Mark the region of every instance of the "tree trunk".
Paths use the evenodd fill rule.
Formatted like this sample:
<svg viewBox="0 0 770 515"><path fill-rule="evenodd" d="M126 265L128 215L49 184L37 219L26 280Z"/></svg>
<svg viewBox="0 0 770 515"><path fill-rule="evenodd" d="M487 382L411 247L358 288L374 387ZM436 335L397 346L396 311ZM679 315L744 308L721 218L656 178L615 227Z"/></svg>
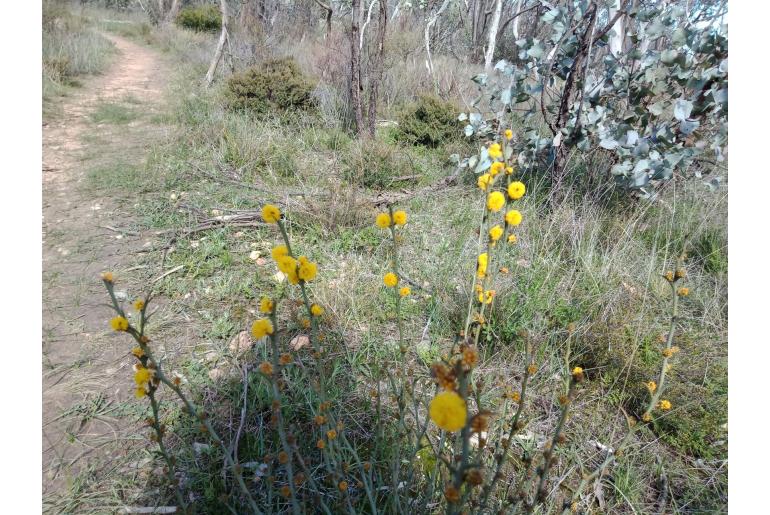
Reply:
<svg viewBox="0 0 770 515"><path fill-rule="evenodd" d="M488 42L485 57L485 70L488 74L492 69L492 65L500 20L502 12L502 0L496 0L492 19L488 34Z"/></svg>
<svg viewBox="0 0 770 515"><path fill-rule="evenodd" d="M224 47L229 38L228 31L228 27L229 19L227 7L227 0L220 0L221 13L222 17L222 25L220 37L215 53L205 77L205 84L207 88L212 84L216 70L224 52Z"/></svg>
<svg viewBox="0 0 770 515"><path fill-rule="evenodd" d="M379 85L382 79L384 62L385 46L385 40L388 14L387 9L387 0L379 0L379 10L378 29L376 37L376 53L369 79L369 95L368 118L368 132L371 137L375 137L376 123L376 117L378 98L378 91Z"/></svg>
<svg viewBox="0 0 770 515"><path fill-rule="evenodd" d="M351 69L350 98L354 112L356 128L356 135L361 136L365 129L363 117L363 109L361 97L361 77L360 73L361 59L361 53L359 43L361 7L361 0L352 0L352 10L351 33L350 41L351 45Z"/></svg>
<svg viewBox="0 0 770 515"><path fill-rule="evenodd" d="M426 48L427 60L426 64L428 69L429 74L432 78L433 74L433 66L430 48L430 31L433 25L435 25L438 19L443 12L449 4L449 0L444 0L438 11L429 20L426 25L425 32L425 44Z"/></svg>

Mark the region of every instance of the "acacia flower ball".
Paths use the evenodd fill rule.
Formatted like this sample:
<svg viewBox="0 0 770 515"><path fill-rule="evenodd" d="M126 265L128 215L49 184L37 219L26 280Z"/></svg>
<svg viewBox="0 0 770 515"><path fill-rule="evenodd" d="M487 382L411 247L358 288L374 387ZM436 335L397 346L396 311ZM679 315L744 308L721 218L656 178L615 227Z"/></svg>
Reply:
<svg viewBox="0 0 770 515"><path fill-rule="evenodd" d="M517 239L515 235L512 234L508 236L508 240L507 240L509 244L513 244L516 243Z"/></svg>
<svg viewBox="0 0 770 515"><path fill-rule="evenodd" d="M480 189L486 191L492 181L492 175L488 173L487 173L480 175L477 181L477 184Z"/></svg>
<svg viewBox="0 0 770 515"><path fill-rule="evenodd" d="M281 216L280 210L276 205L268 204L263 207L262 212L262 216L265 222L270 223L276 223L280 220Z"/></svg>
<svg viewBox="0 0 770 515"><path fill-rule="evenodd" d="M455 391L443 391L435 396L432 400L429 407L429 414L432 421L440 428L449 432L454 432L464 427L467 419L467 409L465 401Z"/></svg>
<svg viewBox="0 0 770 515"><path fill-rule="evenodd" d="M520 199L524 195L526 191L526 187L521 181L516 181L511 183L508 187L508 194L511 199L515 200Z"/></svg>
<svg viewBox="0 0 770 515"><path fill-rule="evenodd" d="M689 294L689 288L685 287L681 287L677 290L677 294L680 296L688 296Z"/></svg>
<svg viewBox="0 0 770 515"><path fill-rule="evenodd" d="M106 271L101 274L101 276L102 280L108 283L113 283L114 281L114 276L112 272Z"/></svg>
<svg viewBox="0 0 770 515"><path fill-rule="evenodd" d="M411 292L410 288L405 286L405 287L400 288L399 293L400 296L403 297L409 296Z"/></svg>
<svg viewBox="0 0 770 515"><path fill-rule="evenodd" d="M110 320L110 325L113 330L118 331L126 331L129 326L128 320L121 316L116 316Z"/></svg>
<svg viewBox="0 0 770 515"><path fill-rule="evenodd" d="M670 401L666 400L661 400L659 404L660 409L664 411L667 411L671 409L672 405Z"/></svg>
<svg viewBox="0 0 770 515"><path fill-rule="evenodd" d="M136 370L134 378L136 385L142 387L146 385L150 380L152 376L150 370L144 367L141 367Z"/></svg>
<svg viewBox="0 0 770 515"><path fill-rule="evenodd" d="M271 250L271 254L273 259L277 262L283 257L289 255L288 248L284 245L278 245Z"/></svg>
<svg viewBox="0 0 770 515"><path fill-rule="evenodd" d="M494 177L503 171L505 167L504 163L499 161L495 161L490 167L490 169L489 174Z"/></svg>
<svg viewBox="0 0 770 515"><path fill-rule="evenodd" d="M391 218L389 214L387 213L381 213L377 215L376 220L376 225L381 228L386 228L390 227L391 223Z"/></svg>
<svg viewBox="0 0 770 515"><path fill-rule="evenodd" d="M501 192L495 191L488 195L487 202L487 209L493 212L498 212L503 207L505 203L505 197Z"/></svg>
<svg viewBox="0 0 770 515"><path fill-rule="evenodd" d="M324 309L320 306L317 304L312 304L311 307L311 312L314 316L318 317L320 316L324 313Z"/></svg>
<svg viewBox="0 0 770 515"><path fill-rule="evenodd" d="M501 157L502 157L502 153L501 146L499 143L495 143L491 145L490 145L488 150L488 154L490 158L497 159Z"/></svg>
<svg viewBox="0 0 770 515"><path fill-rule="evenodd" d="M299 267L297 272L300 279L306 282L312 281L316 277L317 273L317 266L315 263L311 262L304 256L300 256L298 260L299 263Z"/></svg>
<svg viewBox="0 0 770 515"><path fill-rule="evenodd" d="M507 140L511 140L513 136L513 133L511 129L506 129L504 133L505 137Z"/></svg>
<svg viewBox="0 0 770 515"><path fill-rule="evenodd" d="M506 213L505 219L505 223L511 226L516 226L520 224L522 220L522 214L517 210L511 210Z"/></svg>
<svg viewBox="0 0 770 515"><path fill-rule="evenodd" d="M274 308L274 304L272 300L267 297L261 297L259 308L260 312L267 314L272 313Z"/></svg>
<svg viewBox="0 0 770 515"><path fill-rule="evenodd" d="M496 225L489 229L489 236L491 241L494 242L498 241L502 236L504 231L504 230L500 225Z"/></svg>
<svg viewBox="0 0 770 515"><path fill-rule="evenodd" d="M488 261L488 253L483 253L478 256L477 263L477 274L479 278L485 277L487 271Z"/></svg>
<svg viewBox="0 0 770 515"><path fill-rule="evenodd" d="M393 215L393 222L397 225L404 225L407 221L407 213L402 210L398 210L400 211L396 211Z"/></svg>
<svg viewBox="0 0 770 515"><path fill-rule="evenodd" d="M650 393L654 393L656 391L657 387L657 385L655 381L650 381L646 383L645 384L646 388L648 389Z"/></svg>
<svg viewBox="0 0 770 515"><path fill-rule="evenodd" d="M514 171L514 168L511 166L509 166L505 168L505 174L508 175L512 175Z"/></svg>
<svg viewBox="0 0 770 515"><path fill-rule="evenodd" d="M398 278L395 273L390 272L386 274L385 275L383 279L384 284L388 287L395 287L398 283Z"/></svg>
<svg viewBox="0 0 770 515"><path fill-rule="evenodd" d="M273 326L270 320L266 319L259 319L254 322L251 329L252 335L255 339L260 339L268 335L273 334Z"/></svg>
<svg viewBox="0 0 770 515"><path fill-rule="evenodd" d="M136 299L133 304L134 309L137 311L142 311L144 307L145 303L144 300L140 299Z"/></svg>

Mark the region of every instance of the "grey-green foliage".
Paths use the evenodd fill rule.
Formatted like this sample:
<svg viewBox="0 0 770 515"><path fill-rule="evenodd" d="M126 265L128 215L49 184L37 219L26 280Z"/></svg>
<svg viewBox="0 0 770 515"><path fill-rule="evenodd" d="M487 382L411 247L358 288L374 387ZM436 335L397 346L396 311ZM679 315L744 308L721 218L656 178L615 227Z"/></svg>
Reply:
<svg viewBox="0 0 770 515"><path fill-rule="evenodd" d="M466 121L465 134L484 137L497 131L500 123L507 125L513 109L525 111L516 119L524 129L513 145L521 169L552 168L559 153L568 150L609 153L613 164L610 170L619 184L651 194L657 181L670 179L677 169L684 170L696 158L709 150L717 161L722 161L727 138L728 88L728 41L725 27L709 22L687 20L681 7L674 3L667 6L650 4L630 8L625 19L632 48L623 55L614 56L606 50L608 33L600 34L607 22L600 2L576 2L571 10L561 6L548 10L541 18L551 34L543 39L524 38L516 42L519 52L517 65L501 59L491 75L481 74L472 78L478 85L480 94L474 103L476 112L460 114L460 120ZM459 162L482 172L489 164L483 153L480 157Z"/></svg>

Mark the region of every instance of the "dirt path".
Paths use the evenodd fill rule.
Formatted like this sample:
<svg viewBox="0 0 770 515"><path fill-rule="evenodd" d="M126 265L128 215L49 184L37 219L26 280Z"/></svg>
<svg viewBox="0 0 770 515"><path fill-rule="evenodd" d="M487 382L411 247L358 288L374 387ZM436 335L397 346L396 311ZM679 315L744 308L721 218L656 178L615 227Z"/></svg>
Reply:
<svg viewBox="0 0 770 515"><path fill-rule="evenodd" d="M46 509L56 512L78 511L71 501L90 479L97 480L118 454L126 452L126 429L121 421L127 406L118 401L131 395L129 343L108 330L109 313L104 289L98 278L101 271L111 270L131 285L131 255L148 242L130 234L121 234L105 227L125 227L131 220L125 213L125 202L88 187L88 174L94 174L94 164L101 163L108 167L118 160L144 161L151 138L166 129L158 125L150 126L146 117L160 111L166 73L162 60L155 52L123 38L105 34L117 47L118 53L105 75L86 80L86 86L64 100L60 113L43 127L43 464L43 493ZM125 117L116 123L104 123L96 114L119 108L119 113L140 113L127 122Z"/></svg>

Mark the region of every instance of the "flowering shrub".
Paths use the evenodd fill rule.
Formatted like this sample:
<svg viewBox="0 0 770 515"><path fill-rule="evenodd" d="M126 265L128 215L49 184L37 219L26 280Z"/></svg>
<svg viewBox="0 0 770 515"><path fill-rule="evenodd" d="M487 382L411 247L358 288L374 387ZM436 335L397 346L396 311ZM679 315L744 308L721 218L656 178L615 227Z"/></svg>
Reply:
<svg viewBox="0 0 770 515"><path fill-rule="evenodd" d="M235 512L416 513L494 513L511 510L530 513L544 505L549 510L581 506L583 491L614 461L621 458L636 431L676 406L664 395L669 371L679 349L674 343L679 301L690 294L682 267L663 275L671 290L671 327L660 351L661 372L643 383L650 396L644 412L628 415L628 430L614 450L608 448L598 465L576 477L555 478L552 471L559 458L572 456L559 451L568 444L569 412L590 374L578 363L566 363L562 372L565 390L558 395L558 419L543 446L517 453L517 437L525 430L530 388L540 369L534 341L523 331L524 351L519 385L505 385L502 395L490 396L491 384L477 369L483 359L497 293L496 280L505 268L503 249L518 244L517 228L527 220L519 201L528 193L512 157L510 129L481 149L481 158L490 161L486 171L478 177L480 216L475 263L466 263L470 287L464 321L451 346L434 362L423 366L405 333L402 308L415 286L402 272L399 251L405 232L413 230L408 212L391 205L372 220L388 241L389 261L381 273L381 287L392 300L398 343L392 362L371 363L366 373L354 373L350 384L368 389L369 397L364 413L353 418L332 391L339 379L340 359L328 340L330 325L324 306L314 300L313 285L323 268L292 245L284 212L270 203L261 209L264 222L275 230L277 241L270 254L284 280L275 291L262 293L257 307L260 315L251 323L251 336L264 344L264 358L249 373L258 375L269 414L258 436L265 453L258 468L246 468L229 442L219 435L211 417L192 401L179 376L167 375L146 332L151 297L137 299L132 306L135 316L130 316L115 296L113 274L102 274L116 316L110 322L111 329L133 337L135 397L149 401L153 416L148 422L181 508L188 508L188 499L175 471L176 463L166 444L166 426L161 422L159 389L167 389L179 399L199 432L220 450L230 482L236 488L230 501ZM283 313L298 309L301 325L308 330L308 346L291 345ZM358 432L350 428L351 423L366 429ZM566 339L576 330L569 326Z"/></svg>

